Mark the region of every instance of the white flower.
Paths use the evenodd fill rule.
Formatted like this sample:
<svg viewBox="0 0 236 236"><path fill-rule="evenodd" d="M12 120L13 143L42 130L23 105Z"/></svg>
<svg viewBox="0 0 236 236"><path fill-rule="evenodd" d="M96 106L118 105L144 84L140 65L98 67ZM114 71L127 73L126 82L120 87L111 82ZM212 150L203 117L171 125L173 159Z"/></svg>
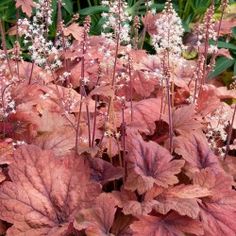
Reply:
<svg viewBox="0 0 236 236"><path fill-rule="evenodd" d="M173 8L172 4L168 0L162 14L156 21L155 26L156 24L157 34L153 36L152 42L157 53L162 53L166 51L168 51L171 58L173 59L181 56L181 51L182 53L183 47L182 38L184 31L180 17L177 14Z"/></svg>

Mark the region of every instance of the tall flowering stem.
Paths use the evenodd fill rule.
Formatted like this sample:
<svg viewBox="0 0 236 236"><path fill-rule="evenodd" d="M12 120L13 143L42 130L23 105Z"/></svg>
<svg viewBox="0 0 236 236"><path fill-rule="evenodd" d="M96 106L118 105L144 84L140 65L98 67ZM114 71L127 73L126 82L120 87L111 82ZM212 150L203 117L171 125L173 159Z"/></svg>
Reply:
<svg viewBox="0 0 236 236"><path fill-rule="evenodd" d="M168 109L169 128L169 149L171 153L173 150L173 134L174 136L173 129L173 125L172 110L172 106L170 88L170 82L171 76L169 66L169 53L170 52L166 51L163 62L163 72L166 84L167 97Z"/></svg>
<svg viewBox="0 0 236 236"><path fill-rule="evenodd" d="M176 13L170 0L168 0L165 5L164 9L159 18L155 22L157 34L153 36L152 41L154 47L158 55L160 55L161 60L163 63L163 78L165 79L167 95L168 110L169 122L169 126L170 150L172 153L173 147L173 127L172 112L172 108L174 105L174 82L171 75L171 70L173 66L180 63L182 50L185 48L182 42L182 38L184 31L180 17ZM172 94L170 93L172 89Z"/></svg>
<svg viewBox="0 0 236 236"><path fill-rule="evenodd" d="M207 58L209 47L209 39L213 39L216 40L216 37L214 27L213 28L214 24L212 21L212 20L214 13L215 7L214 9L214 4L212 3L205 16L204 22L205 28L205 38L204 55L205 61L203 69L203 73L202 78L201 85L205 83L206 77L207 62Z"/></svg>
<svg viewBox="0 0 236 236"><path fill-rule="evenodd" d="M90 30L90 26L91 20L89 16L88 15L85 19L84 25L83 42L82 49L81 66L80 85L80 91L81 99L80 103L79 112L77 120L76 133L76 138L75 142L76 152L76 154L78 149L79 143L79 138L80 126L82 109L83 103L82 99L87 96L87 95L84 84L85 74L85 69L84 71L85 66L85 62L84 57L86 53L87 49L88 38L88 34ZM87 120L88 126L89 145L91 148L92 143L91 136L90 117L89 109L87 103L86 105Z"/></svg>

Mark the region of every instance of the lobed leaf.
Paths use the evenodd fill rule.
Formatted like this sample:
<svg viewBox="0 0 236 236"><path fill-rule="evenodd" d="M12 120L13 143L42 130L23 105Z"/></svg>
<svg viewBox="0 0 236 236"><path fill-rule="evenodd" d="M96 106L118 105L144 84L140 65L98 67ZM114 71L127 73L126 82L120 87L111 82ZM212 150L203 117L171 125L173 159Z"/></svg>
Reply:
<svg viewBox="0 0 236 236"><path fill-rule="evenodd" d="M153 235L156 236L183 236L187 234L202 235L203 235L203 230L200 222L196 220L193 220L185 216L181 216L175 213L172 213L165 216L142 216L142 218L139 218L139 221L136 221L130 226L133 231L133 236Z"/></svg>
<svg viewBox="0 0 236 236"><path fill-rule="evenodd" d="M33 235L37 236L42 235L64 235L69 225L73 220L75 215L79 209L89 206L94 199L100 192L100 185L90 181L89 170L81 158L76 158L72 155L64 156L63 159L57 158L49 151L44 151L37 147L32 145L25 145L16 150L14 154L14 159L9 168L9 175L12 181L5 181L0 187L0 218L14 225L7 230L7 235L11 236L16 235Z"/></svg>
<svg viewBox="0 0 236 236"><path fill-rule="evenodd" d="M127 141L128 152L127 159L128 176L124 187L132 191L137 190L141 194L152 188L154 184L166 188L170 185L178 183L178 179L175 175L181 171L181 167L185 164L183 160L172 160L173 158L168 150L157 144L153 142L145 142L140 135L130 134Z"/></svg>

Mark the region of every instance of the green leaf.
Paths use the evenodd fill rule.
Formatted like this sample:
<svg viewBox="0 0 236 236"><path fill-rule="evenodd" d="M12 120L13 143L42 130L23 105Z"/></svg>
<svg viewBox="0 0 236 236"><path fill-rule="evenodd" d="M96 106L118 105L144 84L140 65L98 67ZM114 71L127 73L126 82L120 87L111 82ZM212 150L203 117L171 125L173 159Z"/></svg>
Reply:
<svg viewBox="0 0 236 236"><path fill-rule="evenodd" d="M224 48L236 50L236 45L234 44L221 41L217 41L219 42L217 44L219 48Z"/></svg>
<svg viewBox="0 0 236 236"><path fill-rule="evenodd" d="M65 10L71 15L73 14L73 4L71 0L63 0L63 5L62 5Z"/></svg>
<svg viewBox="0 0 236 236"><path fill-rule="evenodd" d="M104 6L91 6L93 7L88 7L80 10L79 13L81 15L89 15L98 14L104 12L108 12L108 8Z"/></svg>
<svg viewBox="0 0 236 236"><path fill-rule="evenodd" d="M1 0L0 3L0 10L3 10L1 9L4 5L8 5L7 4L12 2L12 0Z"/></svg>
<svg viewBox="0 0 236 236"><path fill-rule="evenodd" d="M233 37L236 38L236 27L233 27L232 30Z"/></svg>
<svg viewBox="0 0 236 236"><path fill-rule="evenodd" d="M235 60L229 59L225 57L219 57L216 62L215 68L213 72L211 74L210 72L209 78L212 78L217 76L232 66L235 62Z"/></svg>

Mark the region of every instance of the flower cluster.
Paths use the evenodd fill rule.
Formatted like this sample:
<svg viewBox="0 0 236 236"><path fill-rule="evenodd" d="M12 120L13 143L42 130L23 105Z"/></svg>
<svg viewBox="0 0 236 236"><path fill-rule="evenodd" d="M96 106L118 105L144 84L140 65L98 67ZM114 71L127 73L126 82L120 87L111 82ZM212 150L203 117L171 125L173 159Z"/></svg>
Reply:
<svg viewBox="0 0 236 236"><path fill-rule="evenodd" d="M7 62L3 57L5 56L0 56L1 61L0 68L0 118L3 117L7 117L9 114L14 113L15 113L15 102L12 98L11 91L12 90L14 81L17 78L13 77L10 81L6 76L7 72Z"/></svg>
<svg viewBox="0 0 236 236"><path fill-rule="evenodd" d="M229 113L227 107L222 105L221 107L217 109L214 113L207 116L206 118L207 118L209 122L207 128L206 136L208 139L209 144L212 149L222 156L224 155L225 148L224 143L227 139L227 128L229 124Z"/></svg>
<svg viewBox="0 0 236 236"><path fill-rule="evenodd" d="M182 42L182 38L184 31L180 17L177 14L173 7L172 3L168 0L165 5L165 7L162 13L155 23L157 31L157 34L154 35L152 39L153 45L155 49L158 54L162 54L166 51L168 51L171 59L179 58L184 47Z"/></svg>
<svg viewBox="0 0 236 236"><path fill-rule="evenodd" d="M204 42L208 44L208 41L212 39L212 40L216 41L217 39L217 33L215 29L215 24L213 16L214 14L214 4L212 4L209 8L205 14L203 21L203 23L199 25L198 30L198 40L197 45L199 46ZM208 52L211 53L217 52L218 48L214 45L210 45L208 49Z"/></svg>
<svg viewBox="0 0 236 236"><path fill-rule="evenodd" d="M47 38L49 27L52 23L52 9L50 0L39 0L36 6L36 12L31 23L28 19L20 19L18 22L19 28L24 34L24 42L27 46L29 44L28 48L30 52L33 62L39 66L43 66L47 69L52 69L56 68L61 65L61 63L58 57L58 51L51 41L50 42ZM53 57L53 62L49 63L47 59L48 59L49 55Z"/></svg>
<svg viewBox="0 0 236 236"><path fill-rule="evenodd" d="M130 30L130 24L131 18L128 13L127 9L128 7L126 2L122 0L112 1L114 2L105 0L101 2L103 5L108 7L110 12L106 13L102 13L102 17L103 17L105 22L103 26L104 31L103 35L106 37L111 38L113 37L113 33L109 31L112 30L114 31L116 37L119 37L120 42L128 43L130 42L130 38L129 34Z"/></svg>

